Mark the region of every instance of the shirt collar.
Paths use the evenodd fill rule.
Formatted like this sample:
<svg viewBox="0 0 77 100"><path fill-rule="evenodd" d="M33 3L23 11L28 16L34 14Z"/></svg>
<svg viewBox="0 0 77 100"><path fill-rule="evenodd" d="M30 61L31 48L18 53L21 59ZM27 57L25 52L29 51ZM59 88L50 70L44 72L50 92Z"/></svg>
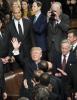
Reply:
<svg viewBox="0 0 77 100"><path fill-rule="evenodd" d="M41 11L39 11L34 15L38 18L41 13Z"/></svg>
<svg viewBox="0 0 77 100"><path fill-rule="evenodd" d="M68 57L70 53L69 51L65 56ZM63 53L62 56L64 56Z"/></svg>
<svg viewBox="0 0 77 100"><path fill-rule="evenodd" d="M21 24L22 20L22 17L20 20L14 19L15 22L20 22Z"/></svg>
<svg viewBox="0 0 77 100"><path fill-rule="evenodd" d="M77 41L74 45L73 43L73 48L74 50L77 45Z"/></svg>

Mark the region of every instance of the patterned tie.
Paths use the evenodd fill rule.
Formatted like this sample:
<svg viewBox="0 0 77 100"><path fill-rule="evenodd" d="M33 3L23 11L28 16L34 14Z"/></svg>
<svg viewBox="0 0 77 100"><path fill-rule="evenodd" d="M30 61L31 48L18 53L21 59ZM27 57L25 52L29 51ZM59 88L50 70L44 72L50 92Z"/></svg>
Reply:
<svg viewBox="0 0 77 100"><path fill-rule="evenodd" d="M63 55L63 59L62 66L62 70L65 70L66 62L66 55Z"/></svg>

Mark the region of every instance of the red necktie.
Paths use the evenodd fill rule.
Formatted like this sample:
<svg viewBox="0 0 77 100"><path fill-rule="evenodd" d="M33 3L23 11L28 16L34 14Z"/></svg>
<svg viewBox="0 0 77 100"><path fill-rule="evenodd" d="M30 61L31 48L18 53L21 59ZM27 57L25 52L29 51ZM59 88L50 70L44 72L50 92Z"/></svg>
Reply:
<svg viewBox="0 0 77 100"><path fill-rule="evenodd" d="M63 55L63 59L62 66L62 70L64 70L66 65L66 55Z"/></svg>

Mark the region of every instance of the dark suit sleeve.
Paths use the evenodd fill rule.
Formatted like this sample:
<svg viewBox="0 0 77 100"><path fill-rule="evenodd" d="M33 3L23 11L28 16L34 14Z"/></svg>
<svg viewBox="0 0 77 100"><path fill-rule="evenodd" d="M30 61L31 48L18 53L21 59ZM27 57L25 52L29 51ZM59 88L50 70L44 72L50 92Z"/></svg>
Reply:
<svg viewBox="0 0 77 100"><path fill-rule="evenodd" d="M4 74L2 61L0 59L0 92L3 93L5 92L5 83Z"/></svg>
<svg viewBox="0 0 77 100"><path fill-rule="evenodd" d="M32 65L30 63L29 59L27 59L23 58L21 53L18 55L14 56L16 61L18 62L23 70L24 74L24 80L25 78L29 80L30 79L32 78L32 70L31 72L32 68L31 69Z"/></svg>
<svg viewBox="0 0 77 100"><path fill-rule="evenodd" d="M68 16L64 14L62 17L60 24L58 24L58 26L63 32L67 32L69 28L69 16Z"/></svg>
<svg viewBox="0 0 77 100"><path fill-rule="evenodd" d="M38 33L40 36L45 29L47 25L47 21L45 17L44 17L40 20L36 20L40 22L37 22L33 25L34 31Z"/></svg>
<svg viewBox="0 0 77 100"><path fill-rule="evenodd" d="M10 31L10 27L8 26L12 26L8 23L4 30L5 34L7 35L9 46L9 54L7 55L12 56L12 52L13 48L12 49L11 39L12 39L9 29ZM11 31L12 31L12 30L11 29Z"/></svg>
<svg viewBox="0 0 77 100"><path fill-rule="evenodd" d="M68 77L67 82L67 86L66 87L67 91L67 95L68 97L71 96L72 90L73 86L72 88L73 84L73 80L72 73L71 74L72 68L71 70L72 67L71 66L67 66L66 71L66 72L68 76L66 77Z"/></svg>
<svg viewBox="0 0 77 100"><path fill-rule="evenodd" d="M14 56L16 61L20 66L23 70L24 71L25 60L22 55L21 52L20 54L15 56L14 54Z"/></svg>
<svg viewBox="0 0 77 100"><path fill-rule="evenodd" d="M34 37L33 26L32 28L33 25L31 21L30 29L29 32L30 30L30 35L32 46L32 47L35 46L35 41Z"/></svg>

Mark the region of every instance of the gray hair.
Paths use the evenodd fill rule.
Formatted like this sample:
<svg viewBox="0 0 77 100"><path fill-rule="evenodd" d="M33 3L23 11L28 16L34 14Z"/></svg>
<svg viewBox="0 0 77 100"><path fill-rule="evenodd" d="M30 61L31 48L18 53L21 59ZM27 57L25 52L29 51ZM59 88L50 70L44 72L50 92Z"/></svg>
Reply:
<svg viewBox="0 0 77 100"><path fill-rule="evenodd" d="M68 44L70 49L71 49L71 45L69 41L67 40L69 39L65 39L61 41L61 45L67 43Z"/></svg>
<svg viewBox="0 0 77 100"><path fill-rule="evenodd" d="M56 4L59 8L60 7L61 10L62 8L62 4L59 2L56 2L52 3L52 5Z"/></svg>

